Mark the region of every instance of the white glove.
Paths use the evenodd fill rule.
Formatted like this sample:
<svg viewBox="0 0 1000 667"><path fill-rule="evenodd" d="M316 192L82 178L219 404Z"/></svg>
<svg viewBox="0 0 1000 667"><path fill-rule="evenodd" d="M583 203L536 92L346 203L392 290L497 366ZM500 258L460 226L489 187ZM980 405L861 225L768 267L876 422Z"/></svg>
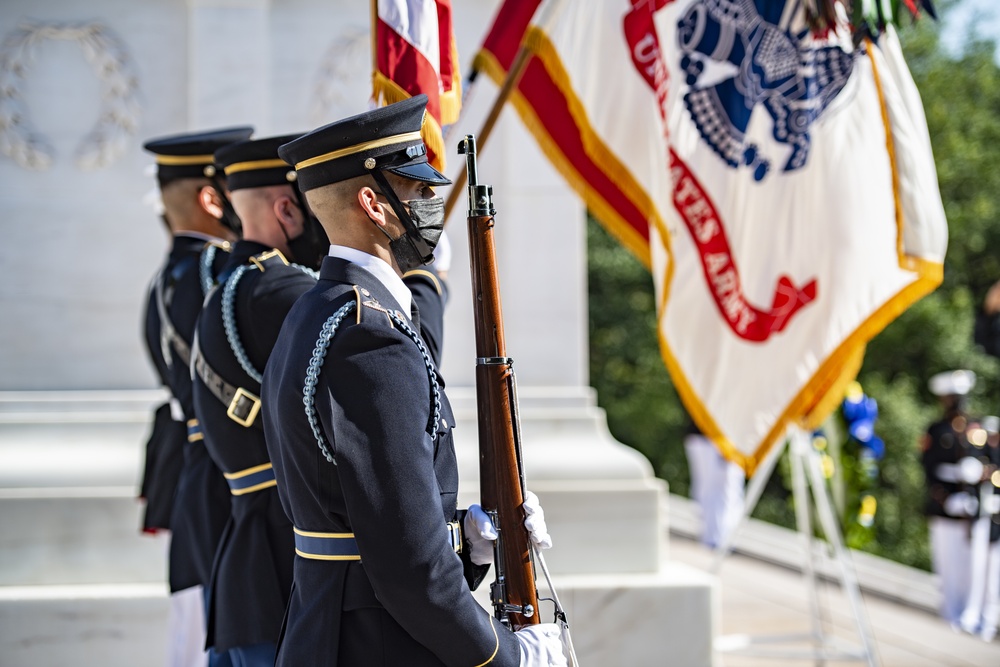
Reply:
<svg viewBox="0 0 1000 667"><path fill-rule="evenodd" d="M965 492L958 492L947 497L943 504L943 508L948 515L958 517L967 517L975 515L978 509L978 499L971 495Z"/></svg>
<svg viewBox="0 0 1000 667"><path fill-rule="evenodd" d="M493 541L497 540L498 533L490 518L478 503L469 507L464 520L463 530L471 545L470 560L476 565L486 565L493 563ZM522 506L526 515L524 523L532 542L540 549L552 548L552 540L547 530L543 512L536 494L528 490Z"/></svg>
<svg viewBox="0 0 1000 667"><path fill-rule="evenodd" d="M556 623L543 623L526 627L514 633L520 644L520 667L568 667L568 662L564 654L560 628Z"/></svg>
<svg viewBox="0 0 1000 667"><path fill-rule="evenodd" d="M978 459L972 456L962 457L958 463L959 466L961 479L967 484L977 484L982 480L984 469L983 463Z"/></svg>
<svg viewBox="0 0 1000 667"><path fill-rule="evenodd" d="M526 514L526 518L524 524L529 533L531 541L540 549L548 549L552 547L552 540L547 530L547 526L544 517L544 512L536 495L532 491L527 491L523 503L523 508Z"/></svg>
<svg viewBox="0 0 1000 667"><path fill-rule="evenodd" d="M493 563L493 542L499 537L496 529L490 518L478 503L469 507L465 516L463 524L463 530L471 545L470 560L477 565L487 565Z"/></svg>
<svg viewBox="0 0 1000 667"><path fill-rule="evenodd" d="M939 479L946 482L957 483L963 482L967 484L975 484L981 481L984 468L983 463L976 458L971 456L965 456L956 463L950 463L940 464L935 468L935 473Z"/></svg>

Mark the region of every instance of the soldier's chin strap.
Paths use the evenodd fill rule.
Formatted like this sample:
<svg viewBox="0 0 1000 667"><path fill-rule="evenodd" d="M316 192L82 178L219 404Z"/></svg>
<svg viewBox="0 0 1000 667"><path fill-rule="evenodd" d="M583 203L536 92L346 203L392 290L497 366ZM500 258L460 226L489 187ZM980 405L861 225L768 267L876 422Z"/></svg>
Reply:
<svg viewBox="0 0 1000 667"><path fill-rule="evenodd" d="M293 190L301 211L306 215L314 217L311 210L306 201L304 194L298 184L297 180L290 184Z"/></svg>
<svg viewBox="0 0 1000 667"><path fill-rule="evenodd" d="M225 184L220 176L218 170L209 177L210 182L217 192L220 198L223 211L223 215L221 221L225 226L242 238L242 223L231 202L226 192Z"/></svg>
<svg viewBox="0 0 1000 667"><path fill-rule="evenodd" d="M382 170L378 169L370 173L379 185L382 191L405 230L404 234L412 247L420 257L420 263L427 264L433 261L434 248L422 237L417 226L413 221L406 208L396 194ZM402 239L393 239L396 243Z"/></svg>

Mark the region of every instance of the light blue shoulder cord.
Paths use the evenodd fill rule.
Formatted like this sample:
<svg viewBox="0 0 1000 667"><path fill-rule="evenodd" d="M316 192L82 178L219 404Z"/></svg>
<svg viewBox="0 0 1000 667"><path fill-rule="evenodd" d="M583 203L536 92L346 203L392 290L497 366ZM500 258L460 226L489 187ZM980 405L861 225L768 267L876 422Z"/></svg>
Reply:
<svg viewBox="0 0 1000 667"><path fill-rule="evenodd" d="M215 278L212 274L212 270L218 247L212 244L208 244L203 250L200 256L199 270L199 274L203 295L207 295L215 284Z"/></svg>
<svg viewBox="0 0 1000 667"><path fill-rule="evenodd" d="M359 307L356 301L351 301L343 306L326 320L321 330L311 357L304 382L303 399L306 416L322 454L327 461L336 465L335 457L330 451L322 434L314 405L314 398L319 377L331 340L345 317ZM423 358L430 382L434 404L434 408L428 428L434 433L441 418L441 396L436 370L429 353L420 337L402 317L387 311L389 317L417 346Z"/></svg>
<svg viewBox="0 0 1000 667"><path fill-rule="evenodd" d="M262 380L262 373L253 366L247 355L238 332L234 309L235 297L239 282L246 271L252 269L260 269L256 264L245 264L237 268L225 283L222 298L222 316L225 332L231 349L242 368L254 381L260 384ZM318 273L308 268L294 263L289 265L315 278Z"/></svg>

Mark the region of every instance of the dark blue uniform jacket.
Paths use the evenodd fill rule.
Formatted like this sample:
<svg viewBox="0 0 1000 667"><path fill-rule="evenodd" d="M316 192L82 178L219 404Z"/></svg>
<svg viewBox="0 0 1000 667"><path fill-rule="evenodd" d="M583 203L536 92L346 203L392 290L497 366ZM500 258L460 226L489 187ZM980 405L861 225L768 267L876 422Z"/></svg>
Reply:
<svg viewBox="0 0 1000 667"><path fill-rule="evenodd" d="M169 557L169 588L175 592L195 586L208 584L217 545L229 513L230 494L224 477L208 455L201 437L196 433L183 445L183 462L173 499L170 523L172 533ZM218 275L228 256L226 252L216 251L203 240L178 234L175 238L165 271L160 277L166 312L179 336L189 347L193 342L196 322L204 301L205 268L202 263L203 252L215 252L214 263L208 268L213 277ZM182 358L175 346L171 345L168 378L172 394L179 401L190 430L194 417L190 363Z"/></svg>
<svg viewBox="0 0 1000 667"><path fill-rule="evenodd" d="M277 665L363 666L519 665L519 650L516 638L476 603L469 591L485 573L453 550L446 523L460 518L457 509L458 474L452 436L455 421L438 375L439 391L435 397L428 368L436 374L434 362L388 314L400 308L386 288L372 274L345 260L327 257L317 286L299 299L287 317L265 371L263 385L264 425L282 504L299 532L354 534L361 560L318 560L296 555L292 592L279 645ZM345 304L359 299L363 305L345 318L331 340L317 383L314 404L318 426L337 465L324 458L302 402L304 381L323 324Z"/></svg>
<svg viewBox="0 0 1000 667"><path fill-rule="evenodd" d="M223 405L196 371L193 378L194 409L204 434L205 447L219 468L240 482L232 496L231 515L219 544L212 575L207 644L222 652L234 647L276 641L291 585L294 550L291 524L282 509L272 479L267 481L269 460L259 416L247 427L227 416L228 405ZM228 281L233 278L233 312L236 338L253 370L259 374L263 370L284 319L294 302L317 283L314 277L274 256L262 263L263 271L250 259L271 250L258 242L237 241L220 277L220 285L208 299L198 320L197 349L215 372L228 383L259 397L260 385L239 363L227 336L223 320L223 296ZM239 267L252 267L238 273Z"/></svg>

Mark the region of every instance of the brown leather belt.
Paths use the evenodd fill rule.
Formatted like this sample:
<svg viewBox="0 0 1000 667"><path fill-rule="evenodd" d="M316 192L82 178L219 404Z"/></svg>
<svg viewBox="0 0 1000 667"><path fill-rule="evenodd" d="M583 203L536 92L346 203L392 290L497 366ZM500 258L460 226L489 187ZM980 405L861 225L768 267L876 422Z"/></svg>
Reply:
<svg viewBox="0 0 1000 667"><path fill-rule="evenodd" d="M227 409L226 415L235 422L245 427L263 428L256 420L261 407L261 398L241 387L234 386L223 379L210 365L197 348L194 357L194 369L205 385L210 391Z"/></svg>

